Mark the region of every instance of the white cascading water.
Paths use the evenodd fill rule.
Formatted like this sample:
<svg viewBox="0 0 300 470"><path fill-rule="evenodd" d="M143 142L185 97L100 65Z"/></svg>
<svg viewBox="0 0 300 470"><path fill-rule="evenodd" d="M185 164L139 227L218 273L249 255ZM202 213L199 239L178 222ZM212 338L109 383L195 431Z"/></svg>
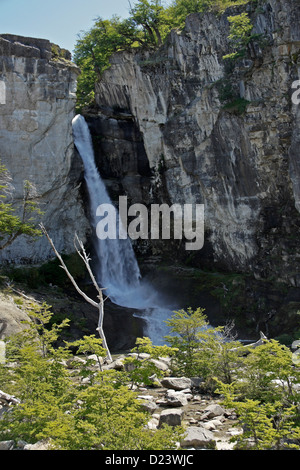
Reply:
<svg viewBox="0 0 300 470"><path fill-rule="evenodd" d="M97 281L101 287L105 289L104 293L108 296L113 303L124 307L137 309L141 311L141 315L147 323L147 329L146 333L155 345L164 343L163 338L168 332L165 322L172 314L172 310L165 306L160 306L157 300L159 294L148 285L142 282L139 267L129 238L123 239L118 238L101 240L96 236L96 227L99 219L96 215L97 207L101 204L112 204L105 185L100 176L95 163L93 146L89 128L83 116L77 114L72 122L74 141L76 147L82 159L84 167L84 175L89 195L91 224L94 236L93 238L95 250L98 258L99 268L96 274ZM119 232L119 227L117 227L117 235ZM118 224L118 215L116 219Z"/></svg>

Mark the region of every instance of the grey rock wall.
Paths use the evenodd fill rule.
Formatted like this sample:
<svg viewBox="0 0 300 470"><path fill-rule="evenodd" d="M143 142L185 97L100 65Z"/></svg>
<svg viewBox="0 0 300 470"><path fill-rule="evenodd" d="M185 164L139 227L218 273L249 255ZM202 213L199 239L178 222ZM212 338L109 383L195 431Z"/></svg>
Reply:
<svg viewBox="0 0 300 470"><path fill-rule="evenodd" d="M114 169L121 161L124 144L117 145L121 119L116 120L113 152L108 154L103 144L107 139L106 121L109 113L111 118L120 110L132 119L141 138L152 174L148 181L148 196L138 202L157 202L157 194L168 203L205 203L206 248L195 255L199 266L203 256L209 249L211 265L237 271L252 271L257 278L277 277L295 286L300 286L299 269L299 140L299 108L291 100L293 81L297 80L300 69L299 55L300 37L300 1L270 0L247 7L254 24L254 32L262 35L261 40L256 42L246 59L238 61L232 71L222 57L230 51L228 39L229 30L228 15L238 13L239 9L230 9L220 17L210 14L193 14L188 17L184 31L172 31L164 45L156 52L119 52L112 57L111 66L96 85L97 117L91 118L91 123L103 121L98 130L101 140L96 144L100 168L105 162L107 175L126 184L126 175L116 175ZM134 189L123 183L121 190L137 203L137 183L144 180L136 169ZM236 99L248 100L245 112L239 112ZM231 99L226 94L225 85L230 87ZM163 185L164 191L156 191L159 184Z"/></svg>
<svg viewBox="0 0 300 470"><path fill-rule="evenodd" d="M70 62L68 53L60 59L52 56L52 44L46 40L7 35L0 35L0 82L5 95L0 105L0 131L1 161L9 171L12 179L12 202L18 214L22 199L24 180L29 180L35 188L35 198L44 214L42 219L59 251L68 252L74 251L73 242L74 232L77 231L79 236L85 241L88 226L79 189L82 170L81 163L74 150L71 123L75 113L76 89L77 78L79 71L75 65ZM22 236L0 254L2 262L31 263L42 261L54 255L45 237L34 241Z"/></svg>

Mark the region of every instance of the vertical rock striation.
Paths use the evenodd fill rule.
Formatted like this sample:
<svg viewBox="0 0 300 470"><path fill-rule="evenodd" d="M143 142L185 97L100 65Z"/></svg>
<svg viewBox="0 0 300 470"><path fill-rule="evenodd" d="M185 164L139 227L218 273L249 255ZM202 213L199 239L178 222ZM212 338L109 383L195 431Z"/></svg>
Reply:
<svg viewBox="0 0 300 470"><path fill-rule="evenodd" d="M43 220L44 224L49 231L59 251L73 252L73 240L75 229L84 240L88 225L85 216L79 189L79 180L82 170L80 159L75 155L74 150L71 123L75 113L76 83L79 70L70 60L70 53L62 51L47 40L21 37L12 35L2 34L0 38L0 82L4 91L0 107L0 132L1 160L10 172L13 187L12 202L17 211L20 206L23 195L23 180L29 180L35 187L35 199L44 213ZM3 262L39 262L53 255L45 237L34 242L22 236L0 254Z"/></svg>
<svg viewBox="0 0 300 470"><path fill-rule="evenodd" d="M299 267L299 229L300 225L299 106L292 104L292 82L297 80L300 69L300 1L270 0L246 6L254 26L253 32L260 35L246 59L241 59L231 68L222 57L230 51L228 16L241 12L241 8L229 9L222 17L211 14L193 14L188 17L183 31L173 30L162 47L154 52L137 51L116 53L111 59L111 66L96 85L97 117L90 117L91 128L98 126L96 134L102 137L95 144L99 151L100 166L105 165L107 176L116 177L123 183L131 172L120 174L114 170L122 165L124 145L120 137L125 117L131 121L140 139L138 157L146 155L151 175L148 179L149 189L147 202L157 202L157 183L163 184L164 191L159 193L161 198L170 203L205 203L206 248L195 255L195 262L201 265L208 251L214 266L237 271L252 271L258 279L275 276L295 286L300 286ZM107 125L108 119L114 120L114 152L107 152L106 144L110 139ZM136 183L140 180L141 195L143 179L136 160L131 163ZM123 184L123 188L132 200L136 200L137 187Z"/></svg>

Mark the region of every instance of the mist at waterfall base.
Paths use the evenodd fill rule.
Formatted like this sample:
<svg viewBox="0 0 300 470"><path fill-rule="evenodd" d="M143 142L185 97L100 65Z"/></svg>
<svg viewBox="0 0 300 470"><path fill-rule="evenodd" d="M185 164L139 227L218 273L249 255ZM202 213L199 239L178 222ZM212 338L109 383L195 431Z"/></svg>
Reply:
<svg viewBox="0 0 300 470"><path fill-rule="evenodd" d="M165 321L171 317L174 307L164 304L161 294L141 278L141 274L130 239L108 239L100 240L96 235L97 218L96 213L97 207L101 204L113 204L96 166L92 141L87 123L82 115L76 115L72 122L74 141L76 147L82 159L84 167L84 176L89 196L90 212L90 221L94 235L93 241L98 266L95 276L99 285L104 289L104 295L109 297L112 302L122 307L135 309L139 311L136 315L144 319L146 323L145 336L149 337L154 345L160 345L165 343L164 337L169 331ZM117 225L117 234L120 229ZM116 217L118 225L119 217Z"/></svg>

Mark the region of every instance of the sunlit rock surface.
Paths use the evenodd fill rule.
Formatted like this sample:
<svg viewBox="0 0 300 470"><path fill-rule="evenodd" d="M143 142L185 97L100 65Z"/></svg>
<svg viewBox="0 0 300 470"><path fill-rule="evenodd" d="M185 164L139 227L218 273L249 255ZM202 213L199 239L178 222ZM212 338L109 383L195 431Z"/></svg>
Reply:
<svg viewBox="0 0 300 470"><path fill-rule="evenodd" d="M48 40L28 38L10 35L0 35L0 82L5 93L0 104L0 131L1 161L10 172L12 186L11 201L18 212L23 196L23 188L24 180L29 180L34 187L35 199L44 214L42 219L56 245L58 250L67 252L74 251L73 240L75 231L85 240L87 225L79 188L79 181L82 170L80 159L75 156L71 124L75 111L76 89L77 77L79 72L76 66L70 62L70 54L65 50L60 58L52 53L53 46ZM52 255L51 248L45 237L34 242L20 236L12 245L1 253L2 261L27 262L38 262Z"/></svg>
<svg viewBox="0 0 300 470"><path fill-rule="evenodd" d="M94 136L99 169L104 168L104 176L115 179L115 185L110 181L112 192L126 193L133 202L156 202L205 204L206 241L203 250L193 254L198 267L208 258L210 267L217 267L237 271L251 271L259 278L277 277L295 286L300 286L299 267L299 198L300 194L299 141L299 106L292 103L292 83L299 78L300 14L300 3L283 0L270 0L261 4L258 10L247 8L254 24L254 32L261 35L246 60L239 60L231 71L223 56L230 52L228 40L229 30L228 15L239 13L240 9L231 9L221 16L210 14L193 14L188 17L184 31L172 31L164 45L155 52L119 52L112 57L110 66L96 85L97 112L85 112ZM125 147L135 147L127 160ZM141 172L136 155L144 162Z"/></svg>

